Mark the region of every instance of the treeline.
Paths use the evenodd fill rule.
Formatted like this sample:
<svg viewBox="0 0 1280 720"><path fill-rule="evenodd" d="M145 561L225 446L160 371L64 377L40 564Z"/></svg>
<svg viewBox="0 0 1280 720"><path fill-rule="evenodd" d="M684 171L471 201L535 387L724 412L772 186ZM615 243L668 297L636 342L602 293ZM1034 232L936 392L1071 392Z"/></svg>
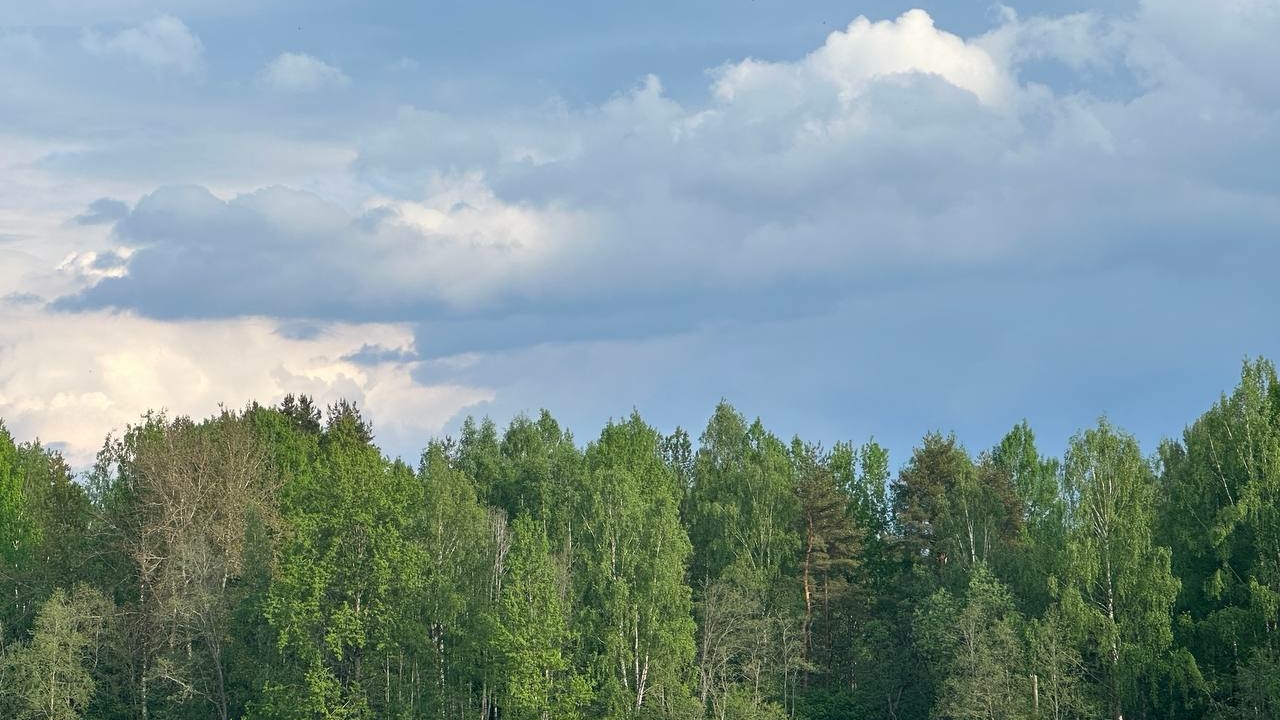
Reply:
<svg viewBox="0 0 1280 720"><path fill-rule="evenodd" d="M696 440L683 430L664 435L633 414L582 446L547 413L498 426L468 419L457 438L430 442L416 467L383 456L357 408L344 402L321 413L306 396L195 421L152 414L104 444L92 473L77 479L56 451L0 435L0 716L19 718L398 718L571 720L575 718L858 719L1277 718L1280 706L1280 385L1270 362L1246 362L1238 388L1148 458L1132 437L1104 420L1073 437L1061 461L1041 454L1025 422L989 450L971 454L952 435L927 434L895 476L885 449L873 442L823 447L778 437L722 402Z"/></svg>

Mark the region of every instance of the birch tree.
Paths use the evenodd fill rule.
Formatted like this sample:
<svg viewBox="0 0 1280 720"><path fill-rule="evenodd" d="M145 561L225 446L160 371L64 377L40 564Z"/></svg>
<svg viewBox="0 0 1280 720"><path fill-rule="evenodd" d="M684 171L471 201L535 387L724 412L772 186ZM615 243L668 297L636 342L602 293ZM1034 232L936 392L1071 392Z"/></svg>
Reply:
<svg viewBox="0 0 1280 720"><path fill-rule="evenodd" d="M1115 429L1104 418L1096 426L1072 437L1066 457L1064 480L1066 493L1068 527L1061 603L1066 616L1080 627L1096 660L1095 670L1102 684L1106 710L1114 720L1121 720L1139 708L1143 699L1142 682L1164 663L1172 641L1170 610L1180 585L1170 570L1170 550L1153 542L1156 481L1133 436Z"/></svg>
<svg viewBox="0 0 1280 720"><path fill-rule="evenodd" d="M677 484L662 453L662 437L634 413L626 423L610 424L587 450L587 477L578 525L581 529L576 559L583 584L580 606L584 629L595 639L593 654L598 667L600 706L606 717L622 717L653 705L653 696L688 697L691 691L695 628L691 615L691 591L684 578L692 546L680 522Z"/></svg>
<svg viewBox="0 0 1280 720"><path fill-rule="evenodd" d="M17 720L77 720L85 715L97 685L92 673L98 651L104 643L114 609L98 591L80 584L70 593L59 588L41 605L29 641L9 648L0 658L0 709L8 709Z"/></svg>

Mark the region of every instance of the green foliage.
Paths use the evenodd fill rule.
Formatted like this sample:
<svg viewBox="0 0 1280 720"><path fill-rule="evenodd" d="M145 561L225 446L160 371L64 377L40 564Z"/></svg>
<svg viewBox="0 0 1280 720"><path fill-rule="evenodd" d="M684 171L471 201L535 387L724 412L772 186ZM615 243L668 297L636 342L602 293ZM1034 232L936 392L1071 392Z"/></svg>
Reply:
<svg viewBox="0 0 1280 720"><path fill-rule="evenodd" d="M73 720L83 717L95 691L96 683L91 671L113 611L107 600L96 590L80 585L71 594L59 588L40 607L28 642L8 648L0 660L0 708L7 710L7 716L22 720Z"/></svg>
<svg viewBox="0 0 1280 720"><path fill-rule="evenodd" d="M1172 570L1183 580L1176 609L1183 621L1177 627L1179 642L1188 648L1203 675L1206 694L1229 715L1241 708L1240 697L1256 697L1252 707L1267 708L1265 685L1255 681L1257 669L1280 652L1280 524L1280 389L1273 364L1262 359L1243 364L1239 385L1184 431L1182 442L1166 442L1160 447L1161 489L1159 524L1160 538L1172 547Z"/></svg>
<svg viewBox="0 0 1280 720"><path fill-rule="evenodd" d="M1012 720L1031 717L1034 703L1030 677L1027 673L1024 620L1016 610L1010 591L981 563L972 570L963 598L956 599L945 589L939 590L918 610L916 628L918 642L941 681L933 716L958 720Z"/></svg>
<svg viewBox="0 0 1280 720"><path fill-rule="evenodd" d="M625 423L608 425L586 453L588 480L581 495L575 569L580 579L580 625L589 639L586 646L597 687L600 717L623 717L643 709L657 695L688 695L692 672L695 627L691 614L691 590L684 580L691 546L679 517L679 487L662 455L662 437L635 414Z"/></svg>
<svg viewBox="0 0 1280 720"><path fill-rule="evenodd" d="M590 686L571 664L568 652L571 642L569 600L566 594L565 569L552 558L544 529L528 516L521 516L514 522L501 603L500 627L496 640L504 672L502 716L520 720L573 720L582 716L581 710L590 699Z"/></svg>
<svg viewBox="0 0 1280 720"><path fill-rule="evenodd" d="M791 578L801 558L801 503L796 494L795 469L789 449L757 421L748 426L744 417L725 402L720 402L704 433L695 457L686 515L694 551L690 574L701 593L699 599L702 620L698 641L699 699L715 712L722 712L737 683L750 683L756 705L767 695L787 706L794 704L796 687L804 664L804 629L802 589Z"/></svg>
<svg viewBox="0 0 1280 720"><path fill-rule="evenodd" d="M1061 575L1062 547L1065 541L1065 504L1060 492L1060 463L1055 459L1041 457L1031 427L1024 421L1014 427L991 453L989 460L989 471L1007 477L1015 489L1020 506L1017 511L1019 534L1001 568L1015 590L1024 610L1034 615L1043 615L1052 601L1050 582Z"/></svg>
<svg viewBox="0 0 1280 720"><path fill-rule="evenodd" d="M416 471L383 457L356 405L340 401L324 415L306 395L197 420L151 413L107 441L93 470L79 480L58 454L34 442L16 442L0 424L0 717L168 720L267 718L726 720L1159 718L1221 720L1274 718L1280 710L1280 383L1269 361L1246 361L1238 385L1148 461L1133 438L1104 421L1072 438L1062 463L1044 453L1027 422L1018 423L990 451L971 456L954 436L930 433L895 474L882 445L837 443L828 451L797 438L790 446L722 401L696 443L680 428L664 436L634 413L583 447L548 413L517 417L502 430L490 420L463 422L459 438L429 441Z"/></svg>
<svg viewBox="0 0 1280 720"><path fill-rule="evenodd" d="M786 447L757 421L748 427L744 417L725 402L721 401L703 434L694 462L693 484L689 494L689 533L696 549L692 572L693 578L715 578L732 573L747 582L768 584L790 565L800 542L795 530L798 506L792 490L791 467Z"/></svg>
<svg viewBox="0 0 1280 720"><path fill-rule="evenodd" d="M0 422L0 538L0 596L6 600L0 606L0 648L7 642L22 638L31 625L38 605L57 587L70 586L84 578L89 551L91 514L89 499L83 488L75 482L70 469L60 455L35 443L14 444Z"/></svg>
<svg viewBox="0 0 1280 720"><path fill-rule="evenodd" d="M31 519L26 496L18 449L4 425L0 422L0 561L7 567L17 566L30 551L31 547L39 542L38 531Z"/></svg>
<svg viewBox="0 0 1280 720"><path fill-rule="evenodd" d="M1010 476L987 462L976 466L954 437L932 433L926 436L892 486L894 520L902 539L902 546L916 562L931 567L941 580L963 577L954 573L981 562L996 566L1004 561L1017 535L1022 515L1019 501Z"/></svg>
<svg viewBox="0 0 1280 720"><path fill-rule="evenodd" d="M1053 608L1043 618L1033 621L1029 630L1029 666L1034 684L1035 704L1038 708L1040 717L1062 720L1085 720L1100 716L1095 689L1089 682L1088 671L1080 650L1080 639L1057 608Z"/></svg>
<svg viewBox="0 0 1280 720"><path fill-rule="evenodd" d="M789 716L782 706L778 703L763 701L747 687L736 686L723 696L714 711L717 720L786 720Z"/></svg>
<svg viewBox="0 0 1280 720"><path fill-rule="evenodd" d="M371 717L388 699L373 692L379 661L398 644L406 601L413 595L420 550L410 541L408 508L420 506L421 485L405 465L386 462L369 442L367 427L353 409L338 407L323 432L314 471L283 487L282 504L289 529L266 607L266 616L278 635L279 648L296 674L272 682L264 713L274 717L354 718Z"/></svg>
<svg viewBox="0 0 1280 720"><path fill-rule="evenodd" d="M423 502L412 533L421 548L420 583L408 605L404 629L408 639L415 639L414 655L422 657L432 682L421 690L420 703L413 700L419 693L399 692L410 701L399 703L432 715L460 714L469 700L467 689L473 678L482 676L490 638L488 592L490 579L486 560L490 539L489 519L470 479L449 464L446 446L434 442L423 455L418 475L423 486Z"/></svg>
<svg viewBox="0 0 1280 720"><path fill-rule="evenodd" d="M840 630L849 620L845 611L855 590L863 552L862 543L867 540L865 528L858 525L859 511L866 498L850 492L833 469L832 458L823 454L817 447L804 445L798 439L793 443L792 454L796 481L795 492L800 505L798 530L802 540L800 576L804 605L802 637L810 672L837 673L841 664L839 650L843 643Z"/></svg>
<svg viewBox="0 0 1280 720"><path fill-rule="evenodd" d="M1220 715L1225 718L1259 718L1280 716L1280 659L1268 649L1259 649L1254 651L1238 670L1234 691L1223 705Z"/></svg>
<svg viewBox="0 0 1280 720"><path fill-rule="evenodd" d="M1180 584L1170 571L1170 550L1154 543L1155 479L1132 436L1119 432L1102 419L1097 426L1073 437L1067 452L1064 473L1068 528L1061 603L1066 617L1087 639L1097 672L1102 679L1108 712L1117 720L1141 705L1155 669L1164 664L1172 639L1170 611Z"/></svg>
<svg viewBox="0 0 1280 720"><path fill-rule="evenodd" d="M503 455L496 425L487 417L478 426L473 418L468 417L462 425L456 461L457 467L475 482L479 496L487 505L503 508L511 517L517 508L510 477L511 473L507 462Z"/></svg>

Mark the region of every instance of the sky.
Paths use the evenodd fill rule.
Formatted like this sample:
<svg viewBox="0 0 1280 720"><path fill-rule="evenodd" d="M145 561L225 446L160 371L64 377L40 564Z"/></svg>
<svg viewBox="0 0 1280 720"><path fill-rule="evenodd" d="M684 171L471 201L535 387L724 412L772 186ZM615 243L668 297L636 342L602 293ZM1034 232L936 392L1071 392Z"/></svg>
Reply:
<svg viewBox="0 0 1280 720"><path fill-rule="evenodd" d="M926 431L953 432L976 453L1025 418L1052 454L1104 414L1154 451L1234 385L1245 357L1280 355L1280 73L1280 0L1044 1L1015 6L963 0L930 3L725 0L632 3L223 0L6 0L0 16L0 417L17 438L40 438L83 468L105 438L152 409L197 416L296 393L358 402L386 452L413 460L429 438L454 432L467 414L509 418L547 408L583 441L634 409L663 431L682 425L697 435L721 397L781 435L830 443L876 437L901 463Z"/></svg>

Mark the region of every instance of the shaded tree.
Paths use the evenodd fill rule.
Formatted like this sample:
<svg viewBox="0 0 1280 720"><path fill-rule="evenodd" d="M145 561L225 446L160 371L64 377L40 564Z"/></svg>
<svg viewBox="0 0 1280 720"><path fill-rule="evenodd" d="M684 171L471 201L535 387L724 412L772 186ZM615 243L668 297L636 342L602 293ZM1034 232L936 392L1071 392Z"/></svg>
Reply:
<svg viewBox="0 0 1280 720"><path fill-rule="evenodd" d="M99 592L80 584L70 593L58 588L40 607L28 642L8 648L0 659L0 707L7 707L9 716L22 720L75 720L84 716L95 690L96 683L91 671L114 609Z"/></svg>

